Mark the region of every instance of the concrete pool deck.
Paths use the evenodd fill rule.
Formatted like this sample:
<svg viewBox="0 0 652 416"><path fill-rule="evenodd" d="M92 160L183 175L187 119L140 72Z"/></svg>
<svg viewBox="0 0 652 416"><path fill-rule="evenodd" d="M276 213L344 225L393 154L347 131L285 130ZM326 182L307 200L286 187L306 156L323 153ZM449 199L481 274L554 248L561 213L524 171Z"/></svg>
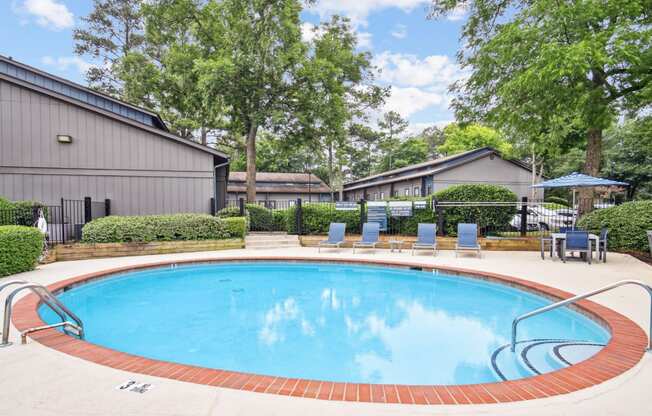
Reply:
<svg viewBox="0 0 652 416"><path fill-rule="evenodd" d="M353 415L418 414L574 414L652 414L652 403L646 395L652 382L651 353L647 353L638 365L620 376L596 386L568 394L550 398L492 405L421 406L335 402L255 393L204 386L120 371L88 362L56 351L30 340L27 345L20 345L17 332L12 331L12 340L17 344L0 350L0 365L2 377L0 381L0 415L98 415L109 414L132 415L186 415L349 414ZM320 255L314 248L293 248L280 250L234 250L205 253L192 253L62 262L41 266L35 271L13 276L2 281L18 278L47 284L86 273L123 266L186 259L205 259L241 256L293 256L336 259L342 258L410 261L499 273L522 278L575 293L581 293L618 280L637 279L652 283L652 267L628 256L611 254L608 263L595 263L590 266L580 262L542 261L537 252L484 252L484 258L465 257L455 258L453 251L442 251L436 258L426 254L411 256L408 252L392 253L386 250L362 251L353 255L350 249L323 251ZM627 316L644 328L648 328L649 298L640 288L626 287L594 297L595 301ZM119 391L114 387L130 379L154 384L155 388L144 394Z"/></svg>

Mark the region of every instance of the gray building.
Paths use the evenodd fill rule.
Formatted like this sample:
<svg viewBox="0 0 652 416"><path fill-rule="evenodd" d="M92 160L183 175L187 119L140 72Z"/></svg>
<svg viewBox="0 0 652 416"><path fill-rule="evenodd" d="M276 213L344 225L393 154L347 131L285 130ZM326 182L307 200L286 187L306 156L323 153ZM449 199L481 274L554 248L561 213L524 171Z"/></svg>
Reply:
<svg viewBox="0 0 652 416"><path fill-rule="evenodd" d="M320 178L313 174L299 173L257 172L256 177L256 198L258 202L269 201L294 201L299 198L306 202L330 201L331 195L331 190ZM246 172L231 172L229 176L228 185L228 199L232 201L241 198L246 198Z"/></svg>
<svg viewBox="0 0 652 416"><path fill-rule="evenodd" d="M389 171L370 176L346 183L343 188L344 199L349 201L368 200L382 200L400 196L426 196L450 186L458 184L485 184L502 185L513 191L519 198L532 195L532 172L528 165L520 161L504 159L496 150L486 147Z"/></svg>
<svg viewBox="0 0 652 416"><path fill-rule="evenodd" d="M158 115L7 58L0 55L0 196L13 200L37 200L47 204L58 204L61 198L78 200L87 197L100 201L111 199L111 213L126 215L189 212L207 213L225 206L228 171L228 158L216 150L182 138L170 133ZM211 197L215 205L211 208Z"/></svg>

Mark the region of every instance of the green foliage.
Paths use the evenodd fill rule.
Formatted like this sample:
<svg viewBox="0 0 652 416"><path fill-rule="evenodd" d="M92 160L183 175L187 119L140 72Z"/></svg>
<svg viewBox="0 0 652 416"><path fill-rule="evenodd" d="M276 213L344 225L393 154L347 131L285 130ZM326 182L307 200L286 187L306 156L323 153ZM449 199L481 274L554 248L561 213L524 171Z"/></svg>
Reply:
<svg viewBox="0 0 652 416"><path fill-rule="evenodd" d="M477 223L482 234L486 234L487 229L504 229L508 227L511 220L516 213L516 205L505 207L444 207L444 227L447 235L457 235L457 223ZM438 192L433 195L439 202L447 201L462 202L517 202L517 196L507 188L495 185L482 185L471 184L467 185L454 185Z"/></svg>
<svg viewBox="0 0 652 416"><path fill-rule="evenodd" d="M304 234L328 234L330 222L337 222L346 223L346 231L349 233L358 233L360 229L360 214L359 209L352 211L337 211L334 204L321 203L315 204L309 204L302 205L302 228ZM290 207L287 211L287 230L289 234L297 234L296 223L296 207Z"/></svg>
<svg viewBox="0 0 652 416"><path fill-rule="evenodd" d="M513 153L512 145L497 131L491 128L477 124L472 124L462 127L454 122L444 128L444 133L445 141L437 150L441 153L447 155L452 155L484 147L491 147L497 150L505 157L512 157Z"/></svg>
<svg viewBox="0 0 652 416"><path fill-rule="evenodd" d="M436 214L432 209L432 197L426 197L426 209L413 209L413 215L409 217L390 217L388 208L388 224L390 229L395 230L402 235L417 235L418 223L436 223ZM398 200L402 201L409 200L413 201L418 200L422 200L425 198L419 197L401 197L399 198L392 198L392 200Z"/></svg>
<svg viewBox="0 0 652 416"><path fill-rule="evenodd" d="M8 226L0 226L0 277L31 270L34 268L43 249L44 236L38 229L31 227L10 225Z"/></svg>
<svg viewBox="0 0 652 416"><path fill-rule="evenodd" d="M0 225L12 225L14 221L13 220L13 203L5 198L0 197Z"/></svg>
<svg viewBox="0 0 652 416"><path fill-rule="evenodd" d="M237 238L244 239L247 233L248 227L247 219L244 217L229 217L227 218L223 218L222 221L224 223L226 231L230 239L231 238Z"/></svg>
<svg viewBox="0 0 652 416"><path fill-rule="evenodd" d="M274 221L272 211L262 206L255 204L246 204L246 209L249 217L250 225L250 229L257 231L274 231Z"/></svg>
<svg viewBox="0 0 652 416"><path fill-rule="evenodd" d="M112 216L100 218L92 221L84 226L82 232L82 243L136 242L223 239L240 236L241 231L236 229L238 236L232 236L227 225L227 219L222 219L208 215L200 214L176 214L172 215L126 216Z"/></svg>
<svg viewBox="0 0 652 416"><path fill-rule="evenodd" d="M238 217L240 217L240 210L238 206L230 206L222 209L217 212L216 215L217 216L221 218ZM245 214L246 216L246 212L245 210Z"/></svg>
<svg viewBox="0 0 652 416"><path fill-rule="evenodd" d="M511 0L433 0L431 16L443 16L461 6L466 7L469 14L462 31L464 49L458 56L462 67L470 69L470 76L454 86L457 97L453 103L458 119L465 122L485 121L517 136L525 137L535 148L554 147L562 140L575 132L582 133L574 137L577 144L586 144L587 151L583 171L596 176L600 170L602 130L626 112L635 113L649 105L652 98L652 18L649 0L558 1L552 0L515 1Z"/></svg>
<svg viewBox="0 0 652 416"><path fill-rule="evenodd" d="M275 210L272 212L273 218L273 231L287 231L288 211L287 209L283 210Z"/></svg>
<svg viewBox="0 0 652 416"><path fill-rule="evenodd" d="M568 207L569 205L568 201L567 199L555 196L549 196L545 198L545 201L551 203L560 205L564 207Z"/></svg>
<svg viewBox="0 0 652 416"><path fill-rule="evenodd" d="M612 207L594 211L582 217L578 222L578 227L598 234L603 227L609 229L608 240L608 248L616 250L645 252L649 250L649 248L646 231L652 230L652 201L635 201Z"/></svg>
<svg viewBox="0 0 652 416"><path fill-rule="evenodd" d="M627 189L628 198L632 199L636 197L652 197L652 116L648 116L637 119L629 120L621 125L615 125L605 132L605 161L602 171L604 176L631 184Z"/></svg>
<svg viewBox="0 0 652 416"><path fill-rule="evenodd" d="M48 209L43 203L36 201L15 201L13 202L0 197L0 225L14 225L33 226L36 219L35 216L38 212L38 209L43 209L45 217L48 213Z"/></svg>

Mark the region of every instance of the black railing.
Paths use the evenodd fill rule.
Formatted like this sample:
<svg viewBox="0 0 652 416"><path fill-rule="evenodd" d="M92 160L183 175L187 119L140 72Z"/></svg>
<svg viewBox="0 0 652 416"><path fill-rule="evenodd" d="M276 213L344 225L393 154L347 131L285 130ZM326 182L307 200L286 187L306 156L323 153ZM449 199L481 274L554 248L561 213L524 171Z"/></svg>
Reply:
<svg viewBox="0 0 652 416"><path fill-rule="evenodd" d="M100 201L92 201L89 197L82 200L72 200L61 198L58 205L46 205L18 206L13 208L0 210L0 225L12 225L37 226L40 215L47 221L47 231L46 239L49 244L59 244L81 240L83 226L92 219L106 216L110 214L110 200Z"/></svg>

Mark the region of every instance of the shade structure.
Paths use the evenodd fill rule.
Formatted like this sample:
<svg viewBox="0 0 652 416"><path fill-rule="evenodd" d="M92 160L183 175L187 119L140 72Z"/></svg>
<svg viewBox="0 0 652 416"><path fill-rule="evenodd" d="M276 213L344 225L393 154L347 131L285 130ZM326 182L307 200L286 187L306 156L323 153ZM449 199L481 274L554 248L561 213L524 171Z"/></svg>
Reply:
<svg viewBox="0 0 652 416"><path fill-rule="evenodd" d="M539 183L531 186L537 188L571 188L594 187L630 186L628 183L622 182L601 178L599 178L576 172L571 173L571 174Z"/></svg>

